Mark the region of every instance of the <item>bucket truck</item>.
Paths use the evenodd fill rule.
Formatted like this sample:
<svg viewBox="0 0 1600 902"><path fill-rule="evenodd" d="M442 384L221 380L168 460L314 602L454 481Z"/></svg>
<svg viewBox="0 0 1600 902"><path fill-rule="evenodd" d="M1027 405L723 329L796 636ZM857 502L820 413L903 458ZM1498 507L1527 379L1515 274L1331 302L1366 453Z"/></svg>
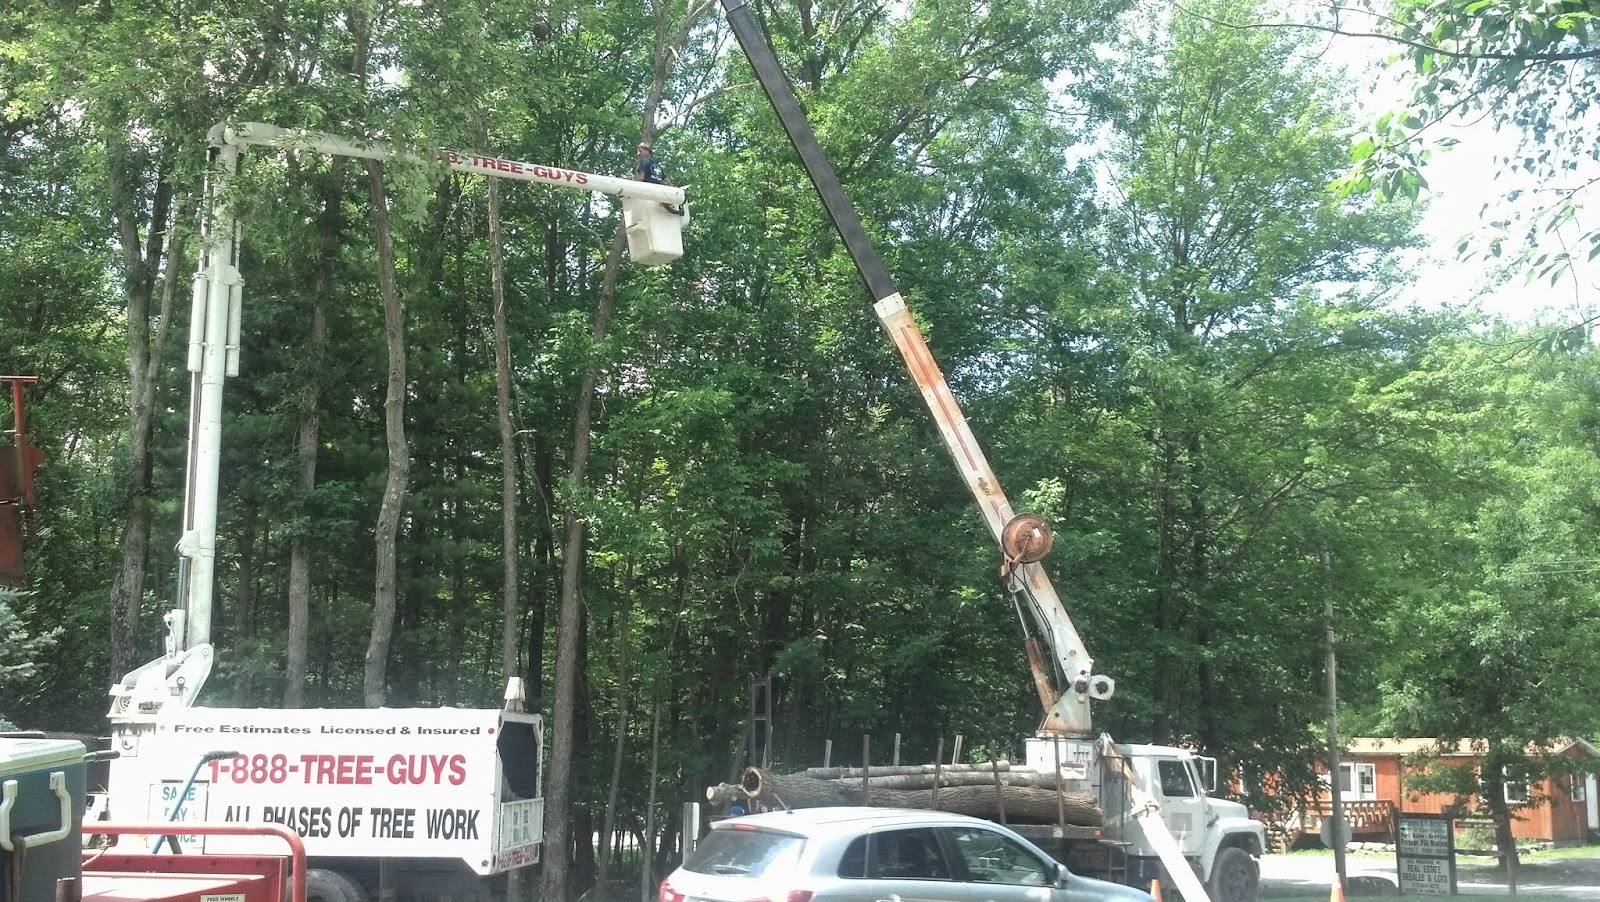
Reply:
<svg viewBox="0 0 1600 902"><path fill-rule="evenodd" d="M213 829L219 824L277 824L303 840L311 868L307 876L309 898L323 902L361 902L378 883L380 870L413 893L484 897L492 877L539 861L543 830L541 717L523 711L521 681L510 680L502 709L411 708L282 710L202 707L195 703L213 664L210 636L216 539L223 385L238 372L242 283L238 266L240 230L220 188L236 172L242 148L264 146L380 160L417 157L400 154L384 144L252 122L212 128L200 268L194 280L188 360L192 398L179 584L180 606L166 615L165 654L127 674L111 691L112 758L102 817L125 823L180 821L178 842L206 854L272 854L275 835ZM447 151L437 161L455 171L617 195L621 203L630 255L635 262L656 266L681 256L684 189L471 153Z"/></svg>
<svg viewBox="0 0 1600 902"><path fill-rule="evenodd" d="M1094 672L1093 660L1039 561L1049 549L1052 535L1042 518L1013 510L896 287L876 253L850 201L821 150L790 85L745 0L721 0L725 16L874 301L875 314L903 358L951 456L999 548L1006 590L1030 613L1038 635L1026 639L1026 653L1044 712L1037 735L1026 741L1026 763L1041 773L1055 772L1068 791L1094 794L1109 817L1103 830L1058 826L1030 831L1031 837L1082 871L1147 888L1155 878L1179 890L1187 902L1255 902L1265 831L1242 804L1208 797L1206 790L1214 791L1215 761L1176 747L1119 744L1093 731L1090 704L1113 696L1114 680Z"/></svg>

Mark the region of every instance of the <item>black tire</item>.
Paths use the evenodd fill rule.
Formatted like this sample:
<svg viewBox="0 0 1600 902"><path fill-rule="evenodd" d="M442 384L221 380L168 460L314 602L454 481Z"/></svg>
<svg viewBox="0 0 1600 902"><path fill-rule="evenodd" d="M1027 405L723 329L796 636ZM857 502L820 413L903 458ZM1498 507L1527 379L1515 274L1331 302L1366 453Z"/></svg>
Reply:
<svg viewBox="0 0 1600 902"><path fill-rule="evenodd" d="M1213 865L1211 878L1206 889L1213 902L1256 902L1259 890L1259 864L1247 851L1235 845L1219 850Z"/></svg>
<svg viewBox="0 0 1600 902"><path fill-rule="evenodd" d="M367 894L363 887L356 881L342 872L324 869L309 869L306 874L307 894L307 902L367 902Z"/></svg>

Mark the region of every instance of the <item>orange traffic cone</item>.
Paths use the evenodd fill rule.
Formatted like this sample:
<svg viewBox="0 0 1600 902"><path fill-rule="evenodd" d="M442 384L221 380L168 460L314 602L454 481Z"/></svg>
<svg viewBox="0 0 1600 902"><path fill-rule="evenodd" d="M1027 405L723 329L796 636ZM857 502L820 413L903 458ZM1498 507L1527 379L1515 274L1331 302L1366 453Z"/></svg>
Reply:
<svg viewBox="0 0 1600 902"><path fill-rule="evenodd" d="M1161 884L1159 878L1154 878L1151 882L1150 894L1155 902L1162 902Z"/></svg>
<svg viewBox="0 0 1600 902"><path fill-rule="evenodd" d="M1345 898L1342 883L1337 875L1335 876L1330 896L1330 902L1345 902Z"/></svg>

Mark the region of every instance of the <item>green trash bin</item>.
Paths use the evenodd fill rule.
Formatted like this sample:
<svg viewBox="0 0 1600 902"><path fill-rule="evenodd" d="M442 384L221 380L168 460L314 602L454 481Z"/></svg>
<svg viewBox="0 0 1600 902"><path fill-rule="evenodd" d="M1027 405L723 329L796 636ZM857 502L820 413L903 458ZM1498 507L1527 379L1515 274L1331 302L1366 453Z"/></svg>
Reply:
<svg viewBox="0 0 1600 902"><path fill-rule="evenodd" d="M82 850L82 821L85 809L85 746L77 741L38 739L0 739L0 902L35 902L54 899L57 880L80 875Z"/></svg>

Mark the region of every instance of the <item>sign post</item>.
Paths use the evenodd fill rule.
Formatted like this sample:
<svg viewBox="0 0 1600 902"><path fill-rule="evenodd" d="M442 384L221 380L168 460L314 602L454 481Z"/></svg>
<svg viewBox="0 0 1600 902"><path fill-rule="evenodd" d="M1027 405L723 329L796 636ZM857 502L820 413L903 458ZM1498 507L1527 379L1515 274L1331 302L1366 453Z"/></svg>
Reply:
<svg viewBox="0 0 1600 902"><path fill-rule="evenodd" d="M1454 822L1450 816L1401 812L1397 816L1397 870L1400 893L1404 894L1454 896L1457 888L1454 841Z"/></svg>

